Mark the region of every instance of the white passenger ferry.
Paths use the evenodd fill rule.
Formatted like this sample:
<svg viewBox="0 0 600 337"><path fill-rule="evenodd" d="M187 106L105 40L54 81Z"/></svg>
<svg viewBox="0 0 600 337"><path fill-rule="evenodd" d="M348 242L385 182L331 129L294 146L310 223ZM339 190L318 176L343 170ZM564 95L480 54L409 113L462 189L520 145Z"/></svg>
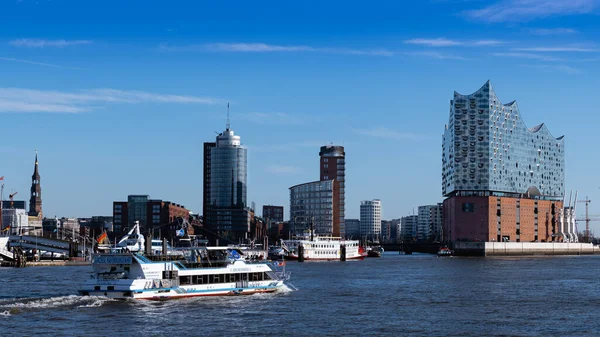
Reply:
<svg viewBox="0 0 600 337"><path fill-rule="evenodd" d="M346 251L345 260L364 258L366 255L358 240L345 240L339 237L305 234L298 236L289 240L282 240L282 248L286 251L288 260L295 260L299 258L299 247L301 244L304 250L304 260L341 260L342 246L344 244Z"/></svg>
<svg viewBox="0 0 600 337"><path fill-rule="evenodd" d="M83 295L102 296L119 299L131 298L156 300L185 297L251 294L276 291L287 286L294 289L288 282L291 273L285 271L285 263L250 262L245 259L239 250L223 247L201 247L181 250L181 254L151 255L146 256L136 252L98 254L93 257L92 266L94 273L78 292Z"/></svg>

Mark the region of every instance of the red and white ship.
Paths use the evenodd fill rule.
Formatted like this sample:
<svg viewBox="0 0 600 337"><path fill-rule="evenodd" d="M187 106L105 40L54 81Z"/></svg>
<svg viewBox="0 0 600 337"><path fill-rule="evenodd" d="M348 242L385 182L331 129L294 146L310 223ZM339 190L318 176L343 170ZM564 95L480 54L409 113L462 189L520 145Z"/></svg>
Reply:
<svg viewBox="0 0 600 337"><path fill-rule="evenodd" d="M282 240L282 247L287 253L286 259L291 260L297 260L299 256L299 246L303 246L304 252L303 256L305 260L341 260L342 246L345 246L346 260L353 259L361 259L365 257L366 253L358 240L346 240L339 237L306 234L288 240Z"/></svg>

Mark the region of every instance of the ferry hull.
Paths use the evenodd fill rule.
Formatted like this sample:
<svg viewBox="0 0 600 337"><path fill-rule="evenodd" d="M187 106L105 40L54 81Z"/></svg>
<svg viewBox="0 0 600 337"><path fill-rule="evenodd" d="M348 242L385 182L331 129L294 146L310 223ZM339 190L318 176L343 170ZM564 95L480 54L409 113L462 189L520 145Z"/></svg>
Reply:
<svg viewBox="0 0 600 337"><path fill-rule="evenodd" d="M263 281L258 281L244 287L237 287L235 283L223 284L219 287L215 285L187 285L175 286L168 288L159 287L155 288L148 288L147 285L154 282L141 282L138 280L131 280L128 282L124 280L114 280L116 281L99 283L92 281L87 283L78 291L80 295L87 296L101 296L113 299L136 299L161 300L179 298L209 296L224 296L249 295L259 293L272 293L284 288L286 284L282 281L275 280Z"/></svg>
<svg viewBox="0 0 600 337"><path fill-rule="evenodd" d="M340 257L334 258L322 258L306 257L305 255L304 260L307 261L340 261ZM347 255L346 260L357 259L364 259L365 256L361 255L357 255L359 256L348 256ZM286 258L288 260L298 260L298 256L293 254L289 254Z"/></svg>
<svg viewBox="0 0 600 337"><path fill-rule="evenodd" d="M133 299L156 300L161 300L183 298L198 297L221 296L228 296L249 295L261 293L273 293L279 290L280 286L276 288L254 289L218 290L194 293L184 292L186 293L181 293L176 290L171 290L164 292L152 291L154 292L141 292L141 293L129 291L91 291L79 290L80 295L87 296L101 296L112 299Z"/></svg>

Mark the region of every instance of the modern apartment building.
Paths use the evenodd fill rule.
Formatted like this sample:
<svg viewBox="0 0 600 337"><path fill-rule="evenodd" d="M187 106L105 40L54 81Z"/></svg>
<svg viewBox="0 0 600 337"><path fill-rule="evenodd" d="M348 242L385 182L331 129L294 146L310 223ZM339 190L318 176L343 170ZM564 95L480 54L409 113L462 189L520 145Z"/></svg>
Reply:
<svg viewBox="0 0 600 337"><path fill-rule="evenodd" d="M417 240L424 241L435 241L433 240L441 241L443 222L443 205L441 203L434 205L418 206L418 217Z"/></svg>
<svg viewBox="0 0 600 337"><path fill-rule="evenodd" d="M409 215L401 218L401 231L400 236L402 241L408 242L415 241L417 238L418 215Z"/></svg>
<svg viewBox="0 0 600 337"><path fill-rule="evenodd" d="M334 222L335 214L339 214L339 201L339 183L334 180L327 180L323 181L316 181L297 185L290 187L290 214L291 230L295 233L301 233L310 229L312 224L315 234L339 236L339 229Z"/></svg>
<svg viewBox="0 0 600 337"><path fill-rule="evenodd" d="M374 241L379 241L381 234L381 227L382 223L381 218L381 201L378 199L367 201L361 201L360 208L360 230L361 238Z"/></svg>

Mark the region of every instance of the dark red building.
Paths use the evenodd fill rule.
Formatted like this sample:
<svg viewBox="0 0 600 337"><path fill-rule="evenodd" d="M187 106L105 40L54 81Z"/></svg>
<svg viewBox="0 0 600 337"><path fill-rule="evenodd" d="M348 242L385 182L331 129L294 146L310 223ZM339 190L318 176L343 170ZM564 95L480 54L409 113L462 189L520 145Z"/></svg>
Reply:
<svg viewBox="0 0 600 337"><path fill-rule="evenodd" d="M263 205L262 217L265 219L270 219L271 222L283 222L284 220L284 206Z"/></svg>
<svg viewBox="0 0 600 337"><path fill-rule="evenodd" d="M127 202L115 201L113 204L113 218L114 232L119 234L126 233L135 223L135 221L139 221L141 231L145 232L151 230L155 236L161 235L165 237L170 237L172 233L169 233L172 227L171 225L176 222L178 218L189 220L189 213L191 212L182 205L167 201L156 199L149 199L147 195L130 195Z"/></svg>

